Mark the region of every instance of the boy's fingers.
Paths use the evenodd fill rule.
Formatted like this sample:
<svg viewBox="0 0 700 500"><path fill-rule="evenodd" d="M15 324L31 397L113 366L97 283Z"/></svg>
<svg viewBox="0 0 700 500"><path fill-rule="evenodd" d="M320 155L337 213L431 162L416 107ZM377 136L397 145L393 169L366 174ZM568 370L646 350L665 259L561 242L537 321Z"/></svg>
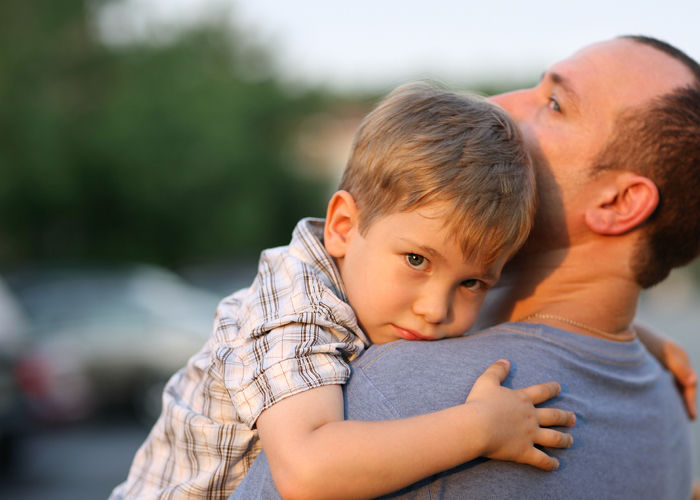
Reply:
<svg viewBox="0 0 700 500"><path fill-rule="evenodd" d="M561 410L554 408L538 408L537 411L539 425L542 427L561 426L573 426L576 422L576 417L574 413L569 411Z"/></svg>
<svg viewBox="0 0 700 500"><path fill-rule="evenodd" d="M683 396L688 413L691 419L696 419L696 403L697 379L697 374L693 368L689 357L686 350L680 345L674 342L666 341L664 345L663 359L666 366L671 372L675 378Z"/></svg>
<svg viewBox="0 0 700 500"><path fill-rule="evenodd" d="M691 500L700 500L700 480L696 478L693 482L692 492L692 496Z"/></svg>
<svg viewBox="0 0 700 500"><path fill-rule="evenodd" d="M503 382L508 374L510 369L510 364L508 360L502 359L497 361L491 365L486 370L481 376L494 377L497 379L499 384Z"/></svg>
<svg viewBox="0 0 700 500"><path fill-rule="evenodd" d="M537 434L534 444L546 447L555 448L568 448L572 445L574 440L572 435L551 429L540 429Z"/></svg>
<svg viewBox="0 0 700 500"><path fill-rule="evenodd" d="M696 405L697 387L697 374L693 368L690 365L686 365L682 378L676 374L676 376L680 390L683 396L688 413L691 419L695 419L697 415Z"/></svg>
<svg viewBox="0 0 700 500"><path fill-rule="evenodd" d="M554 457L549 456L539 449L532 447L530 453L523 457L522 463L528 464L549 471L557 469L559 466L559 461Z"/></svg>
<svg viewBox="0 0 700 500"><path fill-rule="evenodd" d="M558 395L561 391L560 385L556 382L550 382L531 386L519 390L525 392L532 403L537 404L541 403Z"/></svg>
<svg viewBox="0 0 700 500"><path fill-rule="evenodd" d="M691 419L695 420L697 416L696 398L697 394L697 376L693 370L692 379L686 380L686 383L683 385L682 390L688 412Z"/></svg>

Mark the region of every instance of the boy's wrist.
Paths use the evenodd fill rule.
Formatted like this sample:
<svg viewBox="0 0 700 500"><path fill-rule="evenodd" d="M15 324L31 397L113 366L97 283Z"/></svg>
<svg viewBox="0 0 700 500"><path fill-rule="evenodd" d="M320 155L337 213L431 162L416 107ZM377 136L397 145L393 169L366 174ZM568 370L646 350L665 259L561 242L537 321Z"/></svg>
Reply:
<svg viewBox="0 0 700 500"><path fill-rule="evenodd" d="M493 424L493 419L490 419L484 410L482 402L467 402L455 408L461 412L458 418L458 424L453 427L456 431L455 442L464 453L463 462L487 455L493 446L493 437L497 431Z"/></svg>

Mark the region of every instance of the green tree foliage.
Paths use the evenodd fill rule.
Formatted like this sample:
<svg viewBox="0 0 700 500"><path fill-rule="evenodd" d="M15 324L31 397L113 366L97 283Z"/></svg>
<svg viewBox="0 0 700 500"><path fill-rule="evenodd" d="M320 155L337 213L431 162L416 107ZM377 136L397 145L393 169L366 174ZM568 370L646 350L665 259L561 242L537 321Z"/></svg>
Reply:
<svg viewBox="0 0 700 500"><path fill-rule="evenodd" d="M243 51L228 28L212 27L187 33L168 46L143 44L112 50L100 44L91 32L83 0L0 2L0 266L7 267L21 261L75 258L148 261L174 266L188 261L231 257L287 242L296 221L303 216L323 214L327 189L293 174L284 153L293 127L303 115L315 110L322 99L309 95L294 97L271 77L253 80L245 74L251 60L264 67L264 51Z"/></svg>

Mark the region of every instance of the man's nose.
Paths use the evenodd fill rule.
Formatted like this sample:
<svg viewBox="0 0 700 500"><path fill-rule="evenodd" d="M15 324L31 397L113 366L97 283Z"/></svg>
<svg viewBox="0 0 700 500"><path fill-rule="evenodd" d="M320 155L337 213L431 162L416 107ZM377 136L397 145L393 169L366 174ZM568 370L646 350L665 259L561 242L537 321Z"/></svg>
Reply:
<svg viewBox="0 0 700 500"><path fill-rule="evenodd" d="M532 91L529 89L525 90L518 90L489 97L487 100L503 108L516 120L522 120L531 107L532 95Z"/></svg>

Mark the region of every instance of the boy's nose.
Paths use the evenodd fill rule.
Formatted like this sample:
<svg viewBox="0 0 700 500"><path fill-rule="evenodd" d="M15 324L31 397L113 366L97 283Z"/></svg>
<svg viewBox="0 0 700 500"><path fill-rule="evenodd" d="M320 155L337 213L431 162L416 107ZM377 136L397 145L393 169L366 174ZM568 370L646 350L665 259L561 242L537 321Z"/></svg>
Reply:
<svg viewBox="0 0 700 500"><path fill-rule="evenodd" d="M421 316L429 323L436 324L443 323L449 316L451 305L451 299L445 294L441 294L437 292L428 292L414 303L413 311L416 315Z"/></svg>

